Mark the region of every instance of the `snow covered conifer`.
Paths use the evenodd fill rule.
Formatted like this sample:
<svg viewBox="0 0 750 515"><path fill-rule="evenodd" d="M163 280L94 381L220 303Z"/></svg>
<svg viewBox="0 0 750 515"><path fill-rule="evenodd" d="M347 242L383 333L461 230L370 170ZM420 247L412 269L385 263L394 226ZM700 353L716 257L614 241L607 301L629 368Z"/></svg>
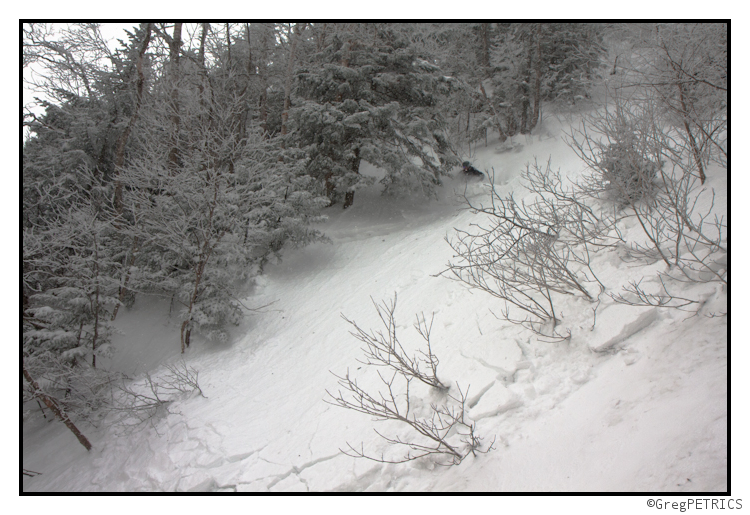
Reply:
<svg viewBox="0 0 750 515"><path fill-rule="evenodd" d="M171 133L174 106L157 99L144 117L135 145L137 149L124 170L126 188L125 203L134 214L135 225L142 245L135 263L139 274L134 280L145 290L169 295L183 306L179 314L181 325L180 337L182 352L189 344L194 329L209 337L222 339L226 338L225 323L239 323L243 307L238 298L244 281L253 276L270 256L278 253L286 242L306 243L321 236L306 226L314 219L322 203L307 191L309 181L301 173L296 160L285 163L279 138L264 139L260 125L248 119L246 96L235 91L242 79L236 72L218 65L216 69L185 63L178 84L180 93L178 134Z"/></svg>
<svg viewBox="0 0 750 515"><path fill-rule="evenodd" d="M409 28L372 24L337 26L335 32L326 34L319 52L313 56L313 63L299 71L297 93L300 98L292 113L295 123L297 144L308 153L307 170L334 203L344 194L344 208L352 204L356 188L367 182L359 173L360 162L364 160L387 171L384 179L385 191L391 193L421 191L429 195L440 182L440 178L459 162L445 136L446 122L442 113L441 100L450 90L450 83L439 74L439 68L417 52L409 39Z"/></svg>

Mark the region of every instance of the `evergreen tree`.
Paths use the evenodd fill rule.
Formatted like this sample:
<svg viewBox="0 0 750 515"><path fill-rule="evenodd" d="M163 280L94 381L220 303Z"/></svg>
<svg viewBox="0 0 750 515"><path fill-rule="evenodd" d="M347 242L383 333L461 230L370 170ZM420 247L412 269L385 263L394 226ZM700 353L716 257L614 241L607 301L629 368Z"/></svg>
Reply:
<svg viewBox="0 0 750 515"><path fill-rule="evenodd" d="M352 204L356 188L368 182L359 173L360 162L364 160L385 170L385 191L390 193L417 191L432 194L440 178L459 162L445 137L446 122L439 102L450 92L450 83L443 78L438 67L419 56L407 38L403 28L379 25L338 26L336 31L326 34L321 51L313 56L311 65L298 71L297 95L301 98L293 111L296 143L308 154L307 171L325 190L326 195L334 202L344 193L344 208Z"/></svg>
<svg viewBox="0 0 750 515"><path fill-rule="evenodd" d="M253 46L267 45L270 34L264 25L259 44L246 25L243 38L235 31L218 31L203 23L198 50L183 47L178 25L145 24L134 29L120 51L108 55L111 68L71 67L69 60L53 66L58 83L76 85L65 91L55 85L55 94L61 103L45 102L46 113L27 119L31 134L24 146L24 274L23 278L24 348L28 357L45 351L56 358L87 358L94 366L96 353L108 348L109 323L122 303L133 301L133 292L159 293L183 303L181 344L187 345L194 327L210 336L223 337L222 324L240 319L239 287L287 244L304 244L322 237L308 225L317 219L322 202L311 193L311 182L299 165L298 149L283 150L282 139L268 136L267 121L259 115L257 100L266 98L252 61ZM30 62L43 50L68 55L69 33L52 42L52 33L35 31Z"/></svg>
<svg viewBox="0 0 750 515"><path fill-rule="evenodd" d="M211 338L225 339L226 334L223 328L227 323L239 323L243 307L238 299L245 281L254 276L271 256L278 255L285 243L304 244L320 237L320 233L306 227L316 219L321 203L307 190L309 183L293 160L287 166L282 158L281 139L264 137L258 119L248 111L247 81L252 80L244 70L234 68L242 55L232 54L229 46L216 51L212 67L200 60L182 60L179 73L165 76L165 80L176 81L179 92L179 126L173 123L176 105L156 96L137 132L133 153L124 169L125 203L135 222L134 229L141 244L134 262L138 274L132 278L138 289L169 296L182 305L180 338L182 351L189 345L194 328ZM175 85L156 85L165 97Z"/></svg>
<svg viewBox="0 0 750 515"><path fill-rule="evenodd" d="M541 67L542 76L541 89L541 99L550 102L563 102L571 104L590 98L590 90L601 78L600 72L605 49L603 42L603 29L600 23L566 23L546 24L542 23L540 35Z"/></svg>
<svg viewBox="0 0 750 515"><path fill-rule="evenodd" d="M597 72L604 50L602 43L601 28L596 24L540 24L499 24L493 33L491 52L491 68L492 98L488 106L489 112L493 115L501 133L511 136L517 133L529 133L539 121L542 102L569 104L589 98L590 89L599 77Z"/></svg>
<svg viewBox="0 0 750 515"><path fill-rule="evenodd" d="M422 44L431 50L442 70L454 79L458 86L447 105L453 118L452 132L461 139L470 142L486 139L488 131L496 131L501 141L519 133L529 133L539 121L542 103L571 104L588 97L590 89L599 77L597 71L604 50L601 35L601 27L596 24L556 24L470 23L466 24L433 24L423 28Z"/></svg>

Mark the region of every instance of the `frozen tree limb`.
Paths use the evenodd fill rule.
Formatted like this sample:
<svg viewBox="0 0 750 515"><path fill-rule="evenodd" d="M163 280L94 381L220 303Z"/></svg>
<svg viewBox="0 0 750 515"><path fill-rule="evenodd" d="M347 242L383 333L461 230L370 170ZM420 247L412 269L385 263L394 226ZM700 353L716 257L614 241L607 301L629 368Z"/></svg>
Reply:
<svg viewBox="0 0 750 515"><path fill-rule="evenodd" d="M650 294L644 291L640 284L641 281L636 282L632 281L623 290L630 295L626 296L618 293L607 293L616 303L645 307L663 307L679 309L698 303L697 301L681 297L674 296L669 293L664 282L663 277L659 277L662 287L663 294Z"/></svg>
<svg viewBox="0 0 750 515"><path fill-rule="evenodd" d="M66 426L74 434L78 440L87 450L91 450L92 446L88 439L83 435L64 410L59 405L54 398L48 395L41 389L36 381L30 375L25 366L22 365L23 378L27 381L35 396L41 399L48 407Z"/></svg>

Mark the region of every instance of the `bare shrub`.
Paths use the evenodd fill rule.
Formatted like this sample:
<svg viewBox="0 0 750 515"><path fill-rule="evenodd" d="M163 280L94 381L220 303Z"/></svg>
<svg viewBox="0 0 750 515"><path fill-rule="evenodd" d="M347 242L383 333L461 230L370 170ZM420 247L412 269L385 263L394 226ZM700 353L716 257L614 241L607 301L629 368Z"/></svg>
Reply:
<svg viewBox="0 0 750 515"><path fill-rule="evenodd" d="M342 314L342 318L356 329L349 333L365 344L364 352L367 359L362 364L389 367L406 376L417 379L430 386L441 389L448 389L437 377L437 368L439 361L432 351L430 337L434 315L428 326L424 314L417 316L414 327L426 343L426 351L420 350L413 357L409 357L399 340L396 331L395 310L398 296L394 294L393 300L389 303L384 302L380 304L371 299L386 331L368 332L359 327L355 322L348 319Z"/></svg>
<svg viewBox="0 0 750 515"><path fill-rule="evenodd" d="M371 416L378 420L392 420L401 422L413 430L414 436L407 439L400 437L387 437L376 430L377 434L391 445L407 448L406 454L399 458L374 457L366 454L362 445L359 450L347 443L347 450L341 451L349 456L387 463L401 463L435 455L441 465L458 465L469 455L490 452L494 441L484 449L473 423L466 418L465 412L468 389L464 393L457 384L458 396L448 394L451 388L437 378L438 357L433 353L430 341L433 318L428 324L424 315L417 316L414 326L426 344L426 350L419 350L410 358L396 335L395 311L397 295L392 302L378 304L372 301L386 331L365 331L354 322L341 315L354 329L351 334L366 345L362 349L366 358L362 363L369 366L390 368L393 372L388 380L378 369L378 376L387 393L380 392L370 393L351 378L348 370L344 377L334 374L341 388L335 395L327 390L327 403ZM429 408L415 409L416 399L412 395L411 383L415 380L428 386L445 400L441 403L430 403Z"/></svg>
<svg viewBox="0 0 750 515"><path fill-rule="evenodd" d="M390 438L375 430L378 435L390 444L408 448L407 453L400 459L387 459L383 453L380 457L369 456L364 451L363 444L358 450L347 442L348 449L342 451L345 455L386 463L402 463L429 456L436 456L444 460L437 462L443 465L458 465L470 454L474 456L478 453L487 453L493 448L494 440L483 450L480 438L475 431L475 424L465 419L465 407L468 390L464 392L457 386L459 392L458 397L448 395L446 404L430 404L430 414L422 418L412 412L413 400L411 396L410 383L414 377L396 371L390 379L386 379L378 372L381 380L387 389L387 393L371 394L357 384L356 379L351 379L348 370L344 377L336 376L341 387L350 394L346 399L340 389L336 395L326 391L330 399L325 402L371 416L378 420L395 420L404 423L416 433L416 437L405 440L400 437ZM394 390L394 381L399 377L405 384L405 394L397 394Z"/></svg>
<svg viewBox="0 0 750 515"><path fill-rule="evenodd" d="M183 361L179 365L167 365L167 373L157 377L147 373L142 381L134 382L122 382L116 386L116 391L113 395L108 411L114 415L114 423L123 429L126 433L137 429L148 422L155 429L154 422L162 415L169 413L169 406L180 394L189 394L197 391L201 396L205 397L198 382L198 372Z"/></svg>
<svg viewBox="0 0 750 515"><path fill-rule="evenodd" d="M512 194L505 198L501 197L492 184L490 205L476 204L464 195L464 201L473 213L487 215L485 224L472 224L472 231L456 229L455 237L447 240L459 259L450 263L448 270L453 278L488 293L506 302L502 316L509 321L522 324L542 335L542 326L550 326L548 331L554 335L554 329L559 320L555 311L553 294L580 295L589 300L595 299L597 294L591 291L589 284L596 283L602 292L605 286L599 281L591 267L592 253L601 248L613 245L618 239L607 234L616 227L613 218L598 215L578 198L574 191L564 188L558 172L552 172L549 161L544 169L536 162L527 168L525 176L528 182L527 188L535 194L532 201L517 202ZM510 313L510 306L520 309L526 315L525 319L513 318Z"/></svg>
<svg viewBox="0 0 750 515"><path fill-rule="evenodd" d="M198 371L192 367L189 367L183 360L176 364L171 364L166 366L168 373L161 377L159 384L162 391L166 393L191 393L197 391L201 397L206 398L198 382Z"/></svg>
<svg viewBox="0 0 750 515"><path fill-rule="evenodd" d="M668 266L670 276L693 282L717 281L726 284L726 222L714 214L714 193L701 188L697 181L703 175L696 170L696 163L673 127L661 120L656 101L646 95L626 97L616 93L612 98L612 106L589 116L578 131L572 131L568 143L592 171L578 185L582 193L611 201L625 213L619 217L634 216L646 237L646 243L631 242L630 253L640 258L661 260ZM709 193L712 197L707 207L700 211L701 198Z"/></svg>
<svg viewBox="0 0 750 515"><path fill-rule="evenodd" d="M691 173L687 173L675 164L670 173L662 172L662 181L664 186L652 209L636 207L634 213L650 243L645 246L633 244L634 253L645 256L656 255L668 266L669 275L677 279L692 282L709 282L716 281L727 285L727 274L726 259L728 249L726 239L726 223L723 217L719 217L713 213L715 195L713 191L700 190L696 188L697 178ZM697 209L702 197L707 194L711 196L711 200L702 212Z"/></svg>
<svg viewBox="0 0 750 515"><path fill-rule="evenodd" d="M592 248L614 247L623 241L622 235L617 228L618 214L616 210L607 210L587 204L579 187L573 183L565 184L559 169L553 170L549 159L544 167L535 159L533 163L527 164L526 169L521 175L524 180L523 187L536 194L532 208L536 217L545 221L547 225L559 227L558 239L563 238L571 245L580 244Z"/></svg>

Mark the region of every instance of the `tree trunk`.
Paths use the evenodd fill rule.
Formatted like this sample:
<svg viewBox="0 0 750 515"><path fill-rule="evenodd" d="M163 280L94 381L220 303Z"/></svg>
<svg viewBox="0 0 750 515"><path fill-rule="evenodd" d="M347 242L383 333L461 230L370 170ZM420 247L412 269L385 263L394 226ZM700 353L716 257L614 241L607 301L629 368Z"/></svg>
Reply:
<svg viewBox="0 0 750 515"><path fill-rule="evenodd" d="M261 127L263 131L263 137L267 139L269 137L267 119L268 121L268 113L267 102L268 96L267 92L268 88L267 70L268 54L269 24L263 23L261 26L261 52L260 61L258 69L260 77L261 92L260 101L260 117Z"/></svg>
<svg viewBox="0 0 750 515"><path fill-rule="evenodd" d="M231 68L231 46L230 29L230 25L231 24L227 23L225 24L226 32L227 56L228 64L228 68L232 69Z"/></svg>
<svg viewBox="0 0 750 515"><path fill-rule="evenodd" d="M143 66L144 56L150 41L151 33L151 24L148 22L142 44L136 59L136 70L137 74L136 85L136 93L135 104L132 115L127 126L118 139L115 151L115 161L114 165L115 181L114 203L118 215L122 215L123 211L121 171L124 159L125 146L134 125L137 120L142 102L143 92L143 88L145 81L143 70Z"/></svg>
<svg viewBox="0 0 750 515"><path fill-rule="evenodd" d="M92 446L88 440L73 423L63 409L58 406L54 399L44 393L33 379L25 368L25 365L22 365L22 372L24 377L31 387L35 396L42 400L47 407L68 427L78 440L87 450L91 450Z"/></svg>
<svg viewBox="0 0 750 515"><path fill-rule="evenodd" d="M206 100L204 95L205 85L208 81L208 74L205 65L205 44L210 25L207 23L201 23L201 32L198 56L199 72L200 79L198 82L199 100L201 108L201 123L204 116Z"/></svg>
<svg viewBox="0 0 750 515"><path fill-rule="evenodd" d="M145 77L143 71L143 63L145 54L151 38L152 25L148 22L142 44L136 59L136 71L137 75L136 84L136 94L134 110L126 128L120 136L116 144L114 170L115 170L115 185L114 202L117 215L122 216L124 209L122 195L122 190L121 171L124 161L125 146L132 130L138 118L143 96L143 90L145 82ZM133 257L131 257L131 264L125 267L122 285L119 291L119 300L122 301L126 293L126 287L129 280ZM114 309L112 320L114 320L119 309L119 304ZM119 228L121 222L115 221L115 227ZM135 236L133 246L137 246L137 238Z"/></svg>
<svg viewBox="0 0 750 515"><path fill-rule="evenodd" d="M690 76L683 67L682 59L678 64L674 59L670 53L667 42L660 36L660 45L665 54L674 73L673 82L678 91L680 106L676 109L679 113L681 117L688 141L689 147L698 168L699 177L703 185L706 179L701 152L690 125L690 112L686 98L684 80L689 79L689 82L694 81L695 77ZM706 131L701 127L700 130L705 134ZM659 28L657 24L657 35L659 32ZM696 123L700 126L700 122Z"/></svg>
<svg viewBox="0 0 750 515"><path fill-rule="evenodd" d="M541 53L542 23L537 24L536 39L535 79L534 100L533 112L530 123L529 131L532 131L536 127L540 114L541 92L542 60Z"/></svg>
<svg viewBox="0 0 750 515"><path fill-rule="evenodd" d="M522 108L520 126L520 134L529 134L528 126L529 112L530 104L527 96L524 96L522 100Z"/></svg>
<svg viewBox="0 0 750 515"><path fill-rule="evenodd" d="M349 33L346 41L344 44L341 64L348 69L350 65L351 51L352 45L353 45L351 33L353 32L354 27L350 25L347 27ZM348 164L349 170L358 174L359 164L360 160L359 153L359 149L357 146L354 150L355 157ZM346 209L352 205L354 200L355 191L351 189L345 192L345 197L343 205L343 209ZM337 97L337 101L340 102L344 99L340 92Z"/></svg>
<svg viewBox="0 0 750 515"><path fill-rule="evenodd" d="M345 193L345 201L344 199L343 209L347 209L349 207L353 204L354 194L355 192L352 190L350 190Z"/></svg>
<svg viewBox="0 0 750 515"><path fill-rule="evenodd" d="M176 174L180 165L179 160L179 138L180 124L179 101L179 67L182 23L175 23L173 34L172 38L168 41L169 45L169 77L171 88L169 103L171 127L171 142L168 157L168 168L172 174Z"/></svg>
<svg viewBox="0 0 750 515"><path fill-rule="evenodd" d="M199 51L199 63L202 71L205 71L205 44L208 31L210 27L208 23L201 23L201 31Z"/></svg>
<svg viewBox="0 0 750 515"><path fill-rule="evenodd" d="M490 61L489 48L490 50L489 35L489 23L482 23L480 27L482 43L481 64L484 69L486 79L489 75Z"/></svg>
<svg viewBox="0 0 750 515"><path fill-rule="evenodd" d="M282 113L282 124L281 131L282 135L286 135L288 132L287 122L289 113L290 103L291 89L293 78L294 63L295 55L300 33L304 25L295 24L294 28L290 30L291 45L289 59L288 59L285 84L284 106ZM282 147L285 148L285 143L282 139Z"/></svg>
<svg viewBox="0 0 750 515"><path fill-rule="evenodd" d="M531 87L532 77L534 49L532 32L528 31L526 38L526 53L525 68L522 73L523 81L521 85L522 96L521 107L522 107L520 132L523 134L530 134L532 122L532 110L531 101L532 91Z"/></svg>
<svg viewBox="0 0 750 515"><path fill-rule="evenodd" d="M698 168L699 176L702 185L705 183L706 177L702 161L702 156L690 126L688 119L688 110L685 98L683 86L679 81L677 85L682 113L681 112L684 127L688 138L689 145Z"/></svg>
<svg viewBox="0 0 750 515"><path fill-rule="evenodd" d="M359 148L355 148L354 151L355 156L354 157L349 164L350 166L350 170L358 174L359 166L361 161ZM345 193L345 198L343 206L343 209L346 209L352 205L353 203L355 191L354 190L350 190Z"/></svg>
<svg viewBox="0 0 750 515"><path fill-rule="evenodd" d="M127 292L127 288L131 274L130 275L130 270L134 263L139 239L138 236L134 236L129 258L125 267L123 279L122 283L119 289L118 296L119 303L115 305L111 319L111 321L114 321L119 311L119 308L123 301Z"/></svg>
<svg viewBox="0 0 750 515"><path fill-rule="evenodd" d="M325 47L325 40L327 32L328 26L327 22L320 24L314 24L312 27L320 29L315 31L316 52L321 53Z"/></svg>
<svg viewBox="0 0 750 515"><path fill-rule="evenodd" d="M185 353L185 348L189 346L192 327L189 326L192 315L192 310L196 302L199 295L199 289L203 276L205 268L212 255L214 249L225 233L223 230L217 237L215 242L212 246L208 236L203 242L202 247L195 270L195 275L194 290L191 295L188 308L187 319L183 321L181 328L181 353ZM207 223L209 227L213 227L213 220L214 208L218 192L218 184L214 181L214 201L212 206L209 210Z"/></svg>
<svg viewBox="0 0 750 515"><path fill-rule="evenodd" d="M208 248L208 255L201 255L195 271L194 291L191 295L188 307L187 318L181 325L181 353L184 354L186 347L189 347L190 343L190 337L192 328L189 325L192 314L192 310L199 294L199 289L206 263L210 257L211 248ZM204 252L208 246L208 242L204 242Z"/></svg>
<svg viewBox="0 0 750 515"><path fill-rule="evenodd" d="M482 82L480 82L480 89L486 102L490 109L492 114L494 123L499 133L499 139L501 143L507 141L507 136L501 125L500 119L491 101L488 97L485 90L484 86ZM485 131L485 140L486 138L486 129Z"/></svg>
<svg viewBox="0 0 750 515"><path fill-rule="evenodd" d="M251 90L251 77L255 76L252 50L250 24L245 22L245 29L248 51L248 59L246 65L246 71L247 77L241 93L242 111L240 117L239 139L238 144L241 146L247 137L247 122L250 115L250 102L249 102ZM230 161L230 173L233 172L234 165L233 161Z"/></svg>
<svg viewBox="0 0 750 515"><path fill-rule="evenodd" d="M99 309L99 298L100 294L99 281L98 247L98 245L95 238L94 243L94 250L95 248L94 259L95 289L95 294L93 306L94 316L94 331L92 339L92 368L96 368L96 348L98 337Z"/></svg>

